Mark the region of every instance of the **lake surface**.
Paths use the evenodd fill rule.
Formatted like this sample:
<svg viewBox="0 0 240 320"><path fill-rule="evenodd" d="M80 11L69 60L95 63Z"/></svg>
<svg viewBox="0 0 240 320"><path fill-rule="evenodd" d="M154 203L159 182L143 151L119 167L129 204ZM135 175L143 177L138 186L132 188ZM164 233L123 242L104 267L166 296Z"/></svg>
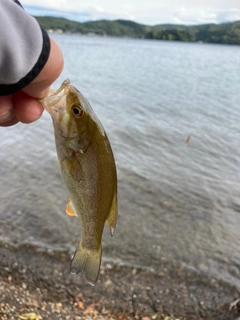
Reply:
<svg viewBox="0 0 240 320"><path fill-rule="evenodd" d="M87 97L104 126L112 144L116 160L119 180L119 217L115 234L112 238L106 226L103 239L103 259L136 266L150 267L157 270L163 259L217 278L240 287L240 47L234 46L195 44L157 41L89 37L70 35L53 35L62 48L65 59L65 68L61 77L54 85L55 90L66 77ZM0 128L0 220L0 242L18 246L26 244L35 246L41 250L74 252L80 237L80 221L76 218L67 216L65 211L68 195L58 170L51 119L45 112L40 120L30 125L19 124L10 128ZM184 144L189 135L190 139L188 145Z"/></svg>

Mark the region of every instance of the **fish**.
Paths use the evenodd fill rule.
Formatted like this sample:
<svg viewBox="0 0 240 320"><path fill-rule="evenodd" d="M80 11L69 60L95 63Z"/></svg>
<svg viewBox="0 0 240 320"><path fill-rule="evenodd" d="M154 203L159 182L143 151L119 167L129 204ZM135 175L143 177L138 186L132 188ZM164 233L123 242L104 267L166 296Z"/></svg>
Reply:
<svg viewBox="0 0 240 320"><path fill-rule="evenodd" d="M102 255L102 248L101 241L104 227L106 220L109 226L111 235L113 235L116 226L118 206L117 201L117 172L113 152L107 135L100 121L97 117L90 104L80 91L72 85L68 79L65 80L57 91L51 91L47 97L41 100L43 106L51 116L53 121L56 148L61 175L67 187L70 197L69 201L66 208L66 212L70 215L79 217L82 227L82 233L80 241L71 262L70 271L73 275L83 271L90 285L95 285L98 279Z"/></svg>

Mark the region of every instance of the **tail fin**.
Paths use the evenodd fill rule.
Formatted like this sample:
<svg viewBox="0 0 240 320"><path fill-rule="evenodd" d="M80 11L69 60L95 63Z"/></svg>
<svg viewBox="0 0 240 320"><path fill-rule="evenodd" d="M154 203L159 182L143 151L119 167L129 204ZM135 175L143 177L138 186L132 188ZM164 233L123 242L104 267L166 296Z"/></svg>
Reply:
<svg viewBox="0 0 240 320"><path fill-rule="evenodd" d="M84 248L80 242L78 246L74 256L71 263L71 267L70 270L72 274L76 274L80 272L84 272L86 277L90 284L94 286L96 284L98 277L100 268L102 252L102 247L101 247L97 250L89 250Z"/></svg>

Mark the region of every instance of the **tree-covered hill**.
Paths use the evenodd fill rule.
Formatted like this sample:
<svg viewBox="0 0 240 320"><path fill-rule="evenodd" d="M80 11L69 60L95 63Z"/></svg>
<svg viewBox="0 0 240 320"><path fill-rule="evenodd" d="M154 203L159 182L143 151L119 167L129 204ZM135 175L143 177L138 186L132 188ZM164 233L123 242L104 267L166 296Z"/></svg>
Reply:
<svg viewBox="0 0 240 320"><path fill-rule="evenodd" d="M120 37L125 37L140 38L179 41L192 42L197 42L227 44L231 44L240 45L240 21L230 23L218 24L207 24L191 26L167 24L152 26L141 24L126 20L114 20L116 21L105 20L93 21L81 23L63 18L58 18L47 16L40 16L35 17L44 28L48 30L62 30L63 32L87 34L92 33L98 35L102 35Z"/></svg>
<svg viewBox="0 0 240 320"><path fill-rule="evenodd" d="M93 21L82 23L65 19L66 18L58 18L46 16L38 16L35 17L44 28L48 30L50 29L55 30L63 30L63 32L76 33L84 33L82 34L94 33L98 35L103 35L121 37L128 37L139 38L144 37L147 31L151 29L150 27L130 21L126 20L117 20L113 21L105 20Z"/></svg>

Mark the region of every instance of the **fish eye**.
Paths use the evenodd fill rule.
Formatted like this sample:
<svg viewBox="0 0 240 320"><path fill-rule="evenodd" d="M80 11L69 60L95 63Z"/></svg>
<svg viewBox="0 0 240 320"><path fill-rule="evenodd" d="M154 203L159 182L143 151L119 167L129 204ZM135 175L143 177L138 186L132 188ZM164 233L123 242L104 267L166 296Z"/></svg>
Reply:
<svg viewBox="0 0 240 320"><path fill-rule="evenodd" d="M72 111L75 117L80 118L83 116L84 112L80 107L79 105L73 105L72 107Z"/></svg>

